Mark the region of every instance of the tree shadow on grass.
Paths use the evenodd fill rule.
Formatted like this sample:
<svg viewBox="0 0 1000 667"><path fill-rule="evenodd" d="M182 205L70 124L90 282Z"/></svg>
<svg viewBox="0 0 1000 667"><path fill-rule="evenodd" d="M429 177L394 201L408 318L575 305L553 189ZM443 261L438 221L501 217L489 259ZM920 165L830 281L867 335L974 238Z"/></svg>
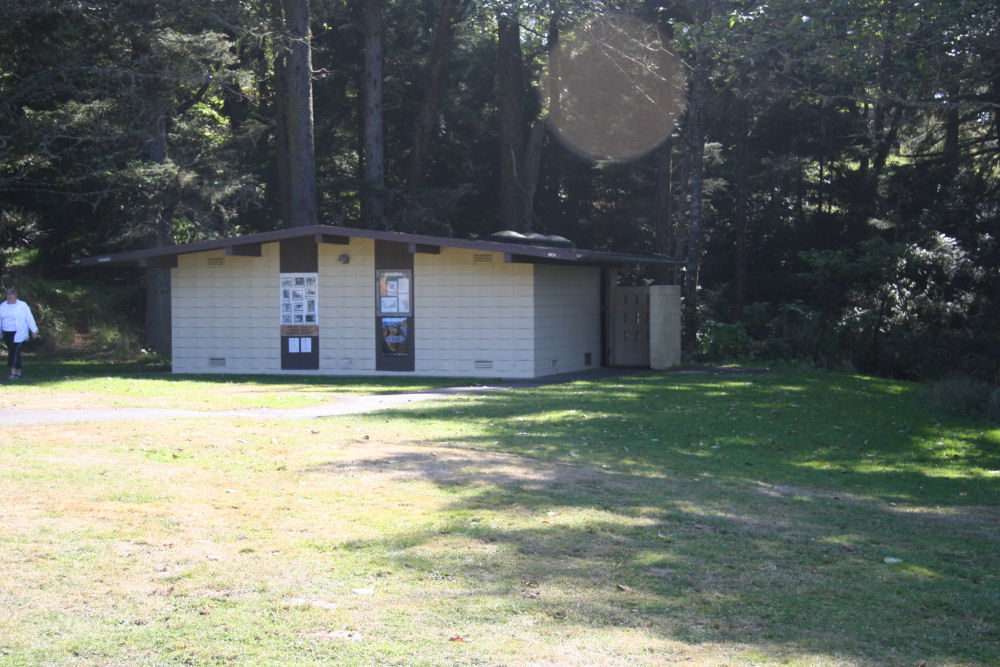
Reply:
<svg viewBox="0 0 1000 667"><path fill-rule="evenodd" d="M553 618L595 627L636 626L676 641L730 643L767 652L775 649L854 663L989 662L1000 651L1000 596L997 592L998 479L979 477L960 467L943 476L926 451L927 436L938 428L905 391L890 383L834 376L830 379L748 378L722 380L618 379L591 386L576 384L480 398L465 404L429 405L377 415L405 427L406 422L459 420L466 430L447 445L430 438L378 456L317 468L330 475L366 473L434 484L451 498L435 528L401 532L379 540L340 544L338 548L367 550L387 568L407 567L430 576L444 567L473 594L512 597ZM440 560L459 538L469 545L499 550L502 555L482 568L457 555ZM985 455L995 455L997 442L991 431L958 435Z"/></svg>
<svg viewBox="0 0 1000 667"><path fill-rule="evenodd" d="M412 452L330 465L314 470L336 475L375 471L401 481L422 480L436 485L454 497L433 529L407 530L379 539L341 543L335 548L366 551L381 569L407 568L429 578L448 574L472 595L520 599L522 606L555 619L595 627L641 627L672 640L783 648L859 662L984 661L996 653L998 602L991 563L998 547L995 508L957 508L949 512L895 507L877 500L841 497L777 486L715 488L713 479L684 479L671 474L655 477L615 472L575 463L541 462L498 453L444 448L427 442ZM504 523L513 514L513 526Z"/></svg>

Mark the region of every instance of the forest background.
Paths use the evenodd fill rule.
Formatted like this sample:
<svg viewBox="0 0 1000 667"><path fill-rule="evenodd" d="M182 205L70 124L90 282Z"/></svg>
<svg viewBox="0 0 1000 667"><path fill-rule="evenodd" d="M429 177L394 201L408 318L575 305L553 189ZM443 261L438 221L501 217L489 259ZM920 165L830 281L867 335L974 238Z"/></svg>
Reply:
<svg viewBox="0 0 1000 667"><path fill-rule="evenodd" d="M479 238L503 229L563 235L581 247L677 257L683 264L656 275L634 266L625 280L677 282L683 285L687 352L701 358L791 359L908 379L938 378L960 373L994 384L1000 371L1000 243L1000 4L986 0L678 0L674 2L567 0L191 0L139 1L1 0L0 22L0 274L27 249L38 274L82 280L75 257L316 223ZM584 112L584 96L564 86L563 61L549 56L556 43L593 65L588 74L600 92L616 78L600 65L616 52L634 67L620 76L633 87L606 125L642 127L640 97L661 107L666 129L658 142L623 155L610 148L573 150L560 123ZM615 18L594 43L583 38L596 19L627 15L643 23L631 33ZM665 84L683 98L673 107L647 92Z"/></svg>

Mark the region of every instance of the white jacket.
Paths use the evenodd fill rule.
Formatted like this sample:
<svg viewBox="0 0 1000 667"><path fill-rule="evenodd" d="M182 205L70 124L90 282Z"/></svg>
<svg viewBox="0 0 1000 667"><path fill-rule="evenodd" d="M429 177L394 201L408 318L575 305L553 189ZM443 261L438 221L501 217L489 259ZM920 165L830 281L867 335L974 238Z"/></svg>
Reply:
<svg viewBox="0 0 1000 667"><path fill-rule="evenodd" d="M14 317L16 325L14 339L15 343L23 342L29 338L29 331L37 334L38 328L28 304L17 299L13 305L5 300L0 305L0 320L7 317Z"/></svg>

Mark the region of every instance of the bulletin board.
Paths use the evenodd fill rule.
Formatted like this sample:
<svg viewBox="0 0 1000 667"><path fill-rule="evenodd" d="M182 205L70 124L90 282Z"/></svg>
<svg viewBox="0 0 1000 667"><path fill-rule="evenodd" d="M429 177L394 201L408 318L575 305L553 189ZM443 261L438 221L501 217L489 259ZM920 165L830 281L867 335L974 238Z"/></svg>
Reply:
<svg viewBox="0 0 1000 667"><path fill-rule="evenodd" d="M412 270L378 270L377 275L377 293L376 303L379 315L394 316L412 316Z"/></svg>
<svg viewBox="0 0 1000 667"><path fill-rule="evenodd" d="M318 273L280 273L280 294L279 298L280 310L280 321L283 335L318 335L319 309L318 286Z"/></svg>
<svg viewBox="0 0 1000 667"><path fill-rule="evenodd" d="M286 370L313 370L319 368L319 308L318 273L279 273L279 312L281 336L281 369Z"/></svg>

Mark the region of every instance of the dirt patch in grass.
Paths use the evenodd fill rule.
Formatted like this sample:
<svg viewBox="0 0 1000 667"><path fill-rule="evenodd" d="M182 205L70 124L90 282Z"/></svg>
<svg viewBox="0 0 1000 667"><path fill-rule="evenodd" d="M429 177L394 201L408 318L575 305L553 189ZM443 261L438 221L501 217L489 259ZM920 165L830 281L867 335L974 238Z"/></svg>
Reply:
<svg viewBox="0 0 1000 667"><path fill-rule="evenodd" d="M409 442L405 443L379 443L374 456L351 457L343 461L330 462L313 470L338 475L376 474L399 480L411 480L420 479L442 484L466 484L475 483L499 486L528 486L538 488L551 485L564 486L582 484L599 484L612 491L633 487L636 481L633 477L612 471L558 462L546 461L492 451Z"/></svg>

